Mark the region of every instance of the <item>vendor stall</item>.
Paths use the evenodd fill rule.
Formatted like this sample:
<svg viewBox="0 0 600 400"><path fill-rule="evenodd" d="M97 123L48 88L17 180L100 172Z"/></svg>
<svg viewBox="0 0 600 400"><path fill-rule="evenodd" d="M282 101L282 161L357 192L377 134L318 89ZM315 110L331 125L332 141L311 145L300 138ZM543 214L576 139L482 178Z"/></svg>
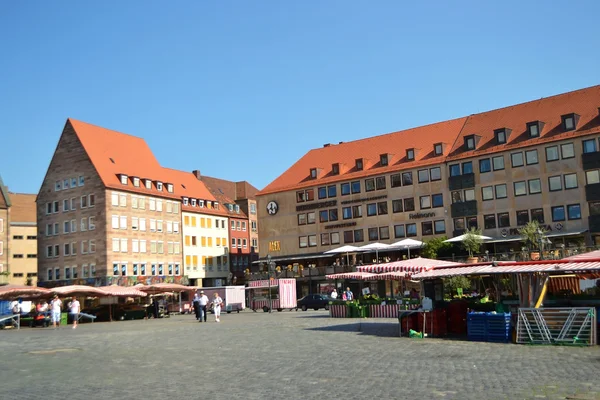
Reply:
<svg viewBox="0 0 600 400"><path fill-rule="evenodd" d="M254 311L261 309L265 312L269 312L273 309L280 311L285 309L292 310L297 310L296 285L296 280L292 278L290 279L275 279L250 281L246 290L249 291L249 299L250 308Z"/></svg>

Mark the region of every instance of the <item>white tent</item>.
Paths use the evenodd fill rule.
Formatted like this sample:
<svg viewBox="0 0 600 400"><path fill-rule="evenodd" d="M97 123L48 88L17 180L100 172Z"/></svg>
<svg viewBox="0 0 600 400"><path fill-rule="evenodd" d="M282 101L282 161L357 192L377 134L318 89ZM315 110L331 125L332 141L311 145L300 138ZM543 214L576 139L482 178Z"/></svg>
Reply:
<svg viewBox="0 0 600 400"><path fill-rule="evenodd" d="M360 251L367 252L371 252L374 250L376 253L376 259L378 263L378 254L379 250L390 250L392 246L387 244L376 242L363 246L359 247Z"/></svg>
<svg viewBox="0 0 600 400"><path fill-rule="evenodd" d="M467 236L467 234L465 234L443 241L447 243L451 243L462 242ZM493 238L485 236L481 235L473 235L476 237L482 240L490 240Z"/></svg>
<svg viewBox="0 0 600 400"><path fill-rule="evenodd" d="M347 264L350 265L349 260L349 253L359 252L362 250L358 247L349 245L344 246L326 251L324 254L335 254L346 253L347 259Z"/></svg>
<svg viewBox="0 0 600 400"><path fill-rule="evenodd" d="M402 240L392 244L391 247L398 248L407 249L408 251L408 257L410 260L410 249L413 248L418 248L423 246L424 242L408 238Z"/></svg>

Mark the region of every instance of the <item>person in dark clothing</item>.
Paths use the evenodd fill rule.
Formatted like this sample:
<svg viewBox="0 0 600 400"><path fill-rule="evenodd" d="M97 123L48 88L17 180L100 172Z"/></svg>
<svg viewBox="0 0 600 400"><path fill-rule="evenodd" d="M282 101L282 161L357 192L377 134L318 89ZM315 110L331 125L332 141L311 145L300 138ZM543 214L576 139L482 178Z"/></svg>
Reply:
<svg viewBox="0 0 600 400"><path fill-rule="evenodd" d="M199 297L197 293L194 295L193 304L192 302L196 320L200 320L200 314Z"/></svg>

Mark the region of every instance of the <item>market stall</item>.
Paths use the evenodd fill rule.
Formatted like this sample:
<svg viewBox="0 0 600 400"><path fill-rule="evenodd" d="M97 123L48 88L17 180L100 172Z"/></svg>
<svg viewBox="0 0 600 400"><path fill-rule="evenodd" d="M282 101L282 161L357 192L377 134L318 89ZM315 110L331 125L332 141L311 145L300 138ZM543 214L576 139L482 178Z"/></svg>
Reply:
<svg viewBox="0 0 600 400"><path fill-rule="evenodd" d="M273 310L281 311L285 309L292 310L297 310L296 285L296 280L292 278L283 279L278 279L262 280L250 281L246 289L249 293L249 300L250 308L254 311L261 309L265 312Z"/></svg>

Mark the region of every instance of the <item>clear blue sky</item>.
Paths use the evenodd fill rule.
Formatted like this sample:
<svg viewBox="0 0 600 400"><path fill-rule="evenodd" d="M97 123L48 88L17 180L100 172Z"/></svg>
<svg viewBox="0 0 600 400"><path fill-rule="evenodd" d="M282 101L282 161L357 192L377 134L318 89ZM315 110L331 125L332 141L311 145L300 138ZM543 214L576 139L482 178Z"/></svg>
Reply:
<svg viewBox="0 0 600 400"><path fill-rule="evenodd" d="M71 117L145 138L163 166L185 170L199 169L205 174L232 180L247 180L261 189L310 149L328 142L347 141L453 118L589 86L600 84L600 2L596 1L511 1L417 2L395 1L141 1L62 1L0 2L0 174L11 191L37 193L67 117Z"/></svg>

